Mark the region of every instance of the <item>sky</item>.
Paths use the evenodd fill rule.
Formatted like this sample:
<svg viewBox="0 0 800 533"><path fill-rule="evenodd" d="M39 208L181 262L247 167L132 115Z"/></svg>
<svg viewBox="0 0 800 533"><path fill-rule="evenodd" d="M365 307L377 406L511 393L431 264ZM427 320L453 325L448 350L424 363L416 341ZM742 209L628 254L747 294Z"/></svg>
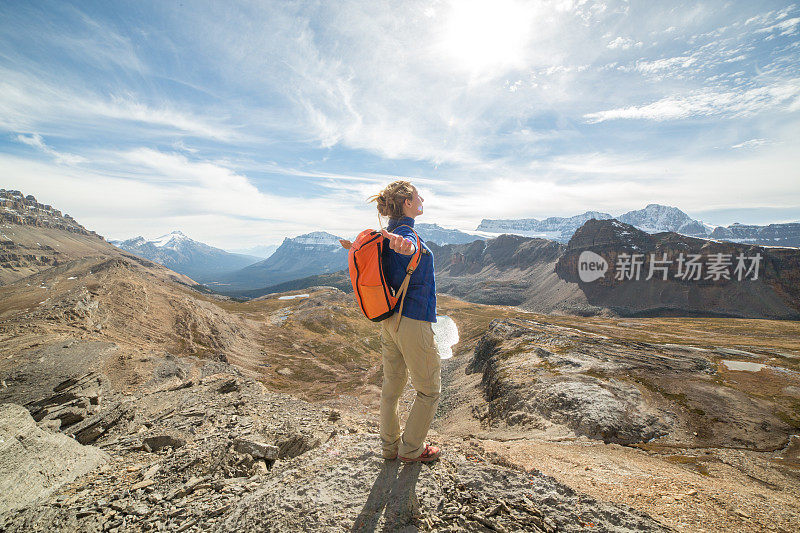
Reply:
<svg viewBox="0 0 800 533"><path fill-rule="evenodd" d="M412 181L424 199L424 212L416 221L473 231L482 219L572 216L592 209L616 215L654 203L672 205L709 224L790 222L800 220L800 5L782 2L648 2L560 0L423 1L215 2L192 1L38 2L7 0L0 3L0 188L17 189L69 214L108 239L151 238L177 229L197 240L229 250L276 243L318 229L352 239L361 229L378 226L376 206L366 200L396 178Z"/></svg>

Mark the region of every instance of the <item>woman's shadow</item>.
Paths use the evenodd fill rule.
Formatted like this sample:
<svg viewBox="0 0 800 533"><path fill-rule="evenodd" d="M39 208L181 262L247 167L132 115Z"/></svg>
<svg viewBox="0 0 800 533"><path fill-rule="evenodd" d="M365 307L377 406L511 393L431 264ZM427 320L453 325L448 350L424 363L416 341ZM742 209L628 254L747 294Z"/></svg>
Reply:
<svg viewBox="0 0 800 533"><path fill-rule="evenodd" d="M385 461L373 485L365 505L353 524L351 532L373 532L377 530L381 515L384 515L383 531L418 531L413 525L414 517L419 516L419 505L416 495L416 486L421 467L419 462L404 464L399 460Z"/></svg>

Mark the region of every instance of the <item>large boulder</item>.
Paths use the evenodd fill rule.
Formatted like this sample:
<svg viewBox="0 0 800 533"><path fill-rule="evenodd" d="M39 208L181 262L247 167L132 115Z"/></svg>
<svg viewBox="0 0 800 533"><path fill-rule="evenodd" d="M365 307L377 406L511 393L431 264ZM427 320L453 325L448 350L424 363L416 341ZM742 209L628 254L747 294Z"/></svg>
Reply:
<svg viewBox="0 0 800 533"><path fill-rule="evenodd" d="M40 428L25 408L15 404L0 404L0 513L25 506L39 499L44 498L63 485L90 471L108 460L108 454L96 448L82 445L73 439L61 434L48 432Z"/></svg>

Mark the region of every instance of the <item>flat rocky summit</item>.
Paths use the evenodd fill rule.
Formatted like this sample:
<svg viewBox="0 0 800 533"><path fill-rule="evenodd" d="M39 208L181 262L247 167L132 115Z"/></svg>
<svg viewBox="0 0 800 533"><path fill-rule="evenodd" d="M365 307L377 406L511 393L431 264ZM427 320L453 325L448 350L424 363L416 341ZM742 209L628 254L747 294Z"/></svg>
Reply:
<svg viewBox="0 0 800 533"><path fill-rule="evenodd" d="M459 443L447 443L440 461L427 464L383 460L376 452L379 437L375 434L356 434L334 439L305 455L280 465L260 488L241 501L218 528L218 532L250 529L272 531L529 531L584 531L588 528L598 531L667 531L651 518L630 508L598 502L538 472L527 473L484 461Z"/></svg>

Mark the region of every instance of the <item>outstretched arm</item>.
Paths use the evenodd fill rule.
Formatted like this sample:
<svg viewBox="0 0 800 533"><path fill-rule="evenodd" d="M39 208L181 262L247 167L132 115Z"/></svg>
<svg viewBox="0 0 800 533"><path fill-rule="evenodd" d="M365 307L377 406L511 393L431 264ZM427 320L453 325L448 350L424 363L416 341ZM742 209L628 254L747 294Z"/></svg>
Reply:
<svg viewBox="0 0 800 533"><path fill-rule="evenodd" d="M381 229L382 235L389 240L389 245L391 249L400 254L405 255L413 255L416 251L416 245L414 243L403 236L398 234L390 233L384 229Z"/></svg>

